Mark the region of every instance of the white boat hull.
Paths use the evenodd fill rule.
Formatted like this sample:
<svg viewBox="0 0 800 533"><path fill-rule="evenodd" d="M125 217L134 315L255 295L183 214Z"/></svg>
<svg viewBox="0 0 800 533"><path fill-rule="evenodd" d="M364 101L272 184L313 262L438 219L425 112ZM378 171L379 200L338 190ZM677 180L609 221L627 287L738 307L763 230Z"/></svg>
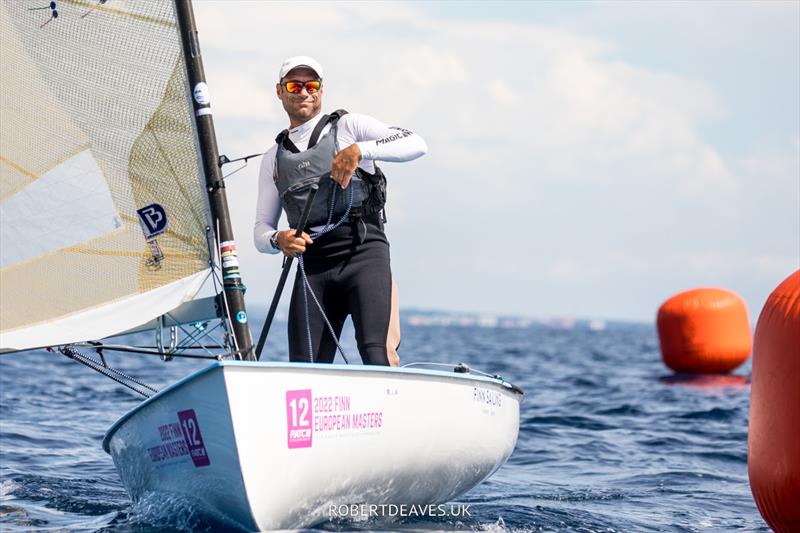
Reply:
<svg viewBox="0 0 800 533"><path fill-rule="evenodd" d="M188 498L210 515L248 530L306 528L336 516L342 505L376 506L441 504L462 495L500 467L513 451L518 436L520 392L506 383L469 374L379 367L274 363L222 362L196 373L147 400L116 423L107 433L103 447L111 454L123 483L134 501L151 495Z"/></svg>

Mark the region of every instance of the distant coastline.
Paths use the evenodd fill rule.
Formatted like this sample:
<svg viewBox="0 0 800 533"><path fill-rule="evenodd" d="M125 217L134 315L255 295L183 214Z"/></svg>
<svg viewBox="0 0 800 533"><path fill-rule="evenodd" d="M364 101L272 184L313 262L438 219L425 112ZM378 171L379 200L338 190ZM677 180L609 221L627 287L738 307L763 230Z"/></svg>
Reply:
<svg viewBox="0 0 800 533"><path fill-rule="evenodd" d="M401 324L418 327L454 327L500 329L517 329L544 328L564 330L577 330L602 331L608 329L636 326L653 327L653 322L639 321L614 320L599 318L575 317L542 317L534 318L515 315L506 315L482 312L464 312L410 308L402 308L400 312ZM252 310L248 311L254 323L263 322L264 318L261 310ZM287 318L287 308L279 308L276 314L275 321L285 323Z"/></svg>
<svg viewBox="0 0 800 533"><path fill-rule="evenodd" d="M610 327L638 325L650 325L646 322L608 320L599 318L555 317L534 318L511 315L503 315L491 313L467 312L458 312L438 310L425 310L413 308L401 309L401 322L408 325L426 327L440 326L449 327L472 327L496 329L524 329L542 327L567 330L578 329L594 331L602 331Z"/></svg>

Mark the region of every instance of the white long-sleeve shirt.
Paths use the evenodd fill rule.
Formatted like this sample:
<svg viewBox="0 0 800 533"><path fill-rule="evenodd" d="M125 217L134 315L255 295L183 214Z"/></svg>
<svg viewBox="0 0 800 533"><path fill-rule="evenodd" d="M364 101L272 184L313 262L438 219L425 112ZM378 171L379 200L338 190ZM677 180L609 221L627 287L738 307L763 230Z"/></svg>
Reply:
<svg viewBox="0 0 800 533"><path fill-rule="evenodd" d="M374 173L375 169L373 161L401 162L413 160L427 153L427 145L420 136L408 130L388 126L370 116L358 114L346 114L339 119L337 127L337 139L339 148L344 149L353 144L357 144L362 154L362 159L358 166L367 172ZM264 253L278 253L278 249L272 246L270 239L276 231L281 212L280 197L275 183L277 143L263 155L260 168L258 196L254 229L254 242L257 249ZM313 130L323 115L320 113L309 121L289 131L289 138L301 152L306 150ZM326 134L330 129L330 124L322 129L322 135Z"/></svg>

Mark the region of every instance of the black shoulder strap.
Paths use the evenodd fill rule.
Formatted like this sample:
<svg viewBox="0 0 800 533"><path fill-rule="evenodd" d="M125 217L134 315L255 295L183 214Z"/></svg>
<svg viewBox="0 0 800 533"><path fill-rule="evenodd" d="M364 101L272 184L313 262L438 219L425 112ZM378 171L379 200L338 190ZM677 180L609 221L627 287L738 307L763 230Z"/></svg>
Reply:
<svg viewBox="0 0 800 533"><path fill-rule="evenodd" d="M331 122L339 121L338 120L349 112L343 109L339 109L334 111L330 114L331 120L330 118Z"/></svg>
<svg viewBox="0 0 800 533"><path fill-rule="evenodd" d="M347 111L343 109L334 110L330 115L324 115L319 121L311 135L309 142L308 148L311 148L316 145L324 127L328 124L334 125L343 115L347 114Z"/></svg>
<svg viewBox="0 0 800 533"><path fill-rule="evenodd" d="M311 134L309 141L308 148L310 149L316 145L323 129L331 120L331 115L323 115L315 127Z"/></svg>
<svg viewBox="0 0 800 533"><path fill-rule="evenodd" d="M290 130L286 129L279 133L275 140L277 144L282 146L286 149L294 153L299 153L300 151L289 138L289 131Z"/></svg>

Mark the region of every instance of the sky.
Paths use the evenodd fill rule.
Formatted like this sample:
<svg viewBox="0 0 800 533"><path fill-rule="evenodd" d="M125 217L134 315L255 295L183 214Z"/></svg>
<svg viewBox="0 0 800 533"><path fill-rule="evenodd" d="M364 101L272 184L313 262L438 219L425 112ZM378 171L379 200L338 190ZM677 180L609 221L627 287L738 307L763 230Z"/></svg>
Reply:
<svg viewBox="0 0 800 533"><path fill-rule="evenodd" d="M231 157L266 151L288 122L274 89L282 60L293 55L312 55L325 67L324 110L343 108L415 131L427 141L429 153L414 162L381 164L389 180L387 214L393 273L399 284L401 307L527 316L532 318L565 317L652 321L660 304L675 293L698 287L722 287L744 298L753 323L769 293L800 265L800 2L354 2L198 1L194 5L220 150ZM252 242L258 172L257 160L226 180L250 310L267 308L281 270L278 257L257 253Z"/></svg>

